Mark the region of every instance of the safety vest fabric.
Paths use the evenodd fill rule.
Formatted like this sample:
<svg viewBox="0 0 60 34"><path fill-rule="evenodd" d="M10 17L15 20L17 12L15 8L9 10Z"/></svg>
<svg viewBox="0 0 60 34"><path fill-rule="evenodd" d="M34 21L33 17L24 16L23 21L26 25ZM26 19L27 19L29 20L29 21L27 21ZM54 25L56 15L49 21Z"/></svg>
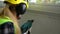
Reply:
<svg viewBox="0 0 60 34"><path fill-rule="evenodd" d="M5 16L4 18L0 18L0 25L1 25L8 22L13 22L10 18ZM14 24L14 31L15 29L14 33L16 33L16 29Z"/></svg>

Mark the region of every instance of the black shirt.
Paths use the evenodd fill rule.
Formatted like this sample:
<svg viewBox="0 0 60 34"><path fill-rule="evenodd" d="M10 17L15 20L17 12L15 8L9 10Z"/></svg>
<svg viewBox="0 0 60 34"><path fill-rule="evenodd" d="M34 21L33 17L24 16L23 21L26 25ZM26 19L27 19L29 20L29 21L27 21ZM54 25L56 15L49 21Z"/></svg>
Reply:
<svg viewBox="0 0 60 34"><path fill-rule="evenodd" d="M11 22L7 22L1 25L0 26L0 34L14 34L14 24Z"/></svg>

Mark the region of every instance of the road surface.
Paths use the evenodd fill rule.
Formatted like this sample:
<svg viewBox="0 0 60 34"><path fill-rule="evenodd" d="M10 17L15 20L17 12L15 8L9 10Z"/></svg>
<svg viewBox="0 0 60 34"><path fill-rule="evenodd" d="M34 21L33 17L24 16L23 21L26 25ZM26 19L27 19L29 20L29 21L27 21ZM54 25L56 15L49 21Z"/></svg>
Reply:
<svg viewBox="0 0 60 34"><path fill-rule="evenodd" d="M23 14L22 18L18 21L20 21L20 24L22 24L28 20L30 19L34 19L34 24L33 22L32 30L31 34L60 34L60 14L53 13L43 12L42 12L30 10L28 11L27 12L24 16Z"/></svg>

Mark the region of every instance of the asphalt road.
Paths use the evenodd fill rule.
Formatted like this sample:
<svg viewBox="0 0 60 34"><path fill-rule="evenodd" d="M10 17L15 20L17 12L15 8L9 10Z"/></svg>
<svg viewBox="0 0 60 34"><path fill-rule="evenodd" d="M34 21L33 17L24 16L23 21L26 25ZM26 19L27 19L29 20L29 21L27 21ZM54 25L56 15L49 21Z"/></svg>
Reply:
<svg viewBox="0 0 60 34"><path fill-rule="evenodd" d="M24 16L29 15L27 16L28 18L26 19L31 18L29 19L34 19L35 21L32 28L32 33L30 34L60 34L60 8L59 10L60 6L60 5L31 5L29 9L30 12ZM31 6L32 6L32 7L31 8Z"/></svg>
<svg viewBox="0 0 60 34"><path fill-rule="evenodd" d="M43 12L42 12L30 10L28 11L27 11L25 15L24 14L20 20L19 19L20 25L24 23L25 22L30 19L34 19L34 24L33 22L32 30L31 34L60 34L60 14L53 13Z"/></svg>

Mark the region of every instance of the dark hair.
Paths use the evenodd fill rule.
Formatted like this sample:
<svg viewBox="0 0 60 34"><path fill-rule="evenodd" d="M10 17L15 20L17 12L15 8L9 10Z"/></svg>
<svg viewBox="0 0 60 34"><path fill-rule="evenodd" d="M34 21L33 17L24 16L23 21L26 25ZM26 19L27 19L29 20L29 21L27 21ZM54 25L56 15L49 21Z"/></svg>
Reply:
<svg viewBox="0 0 60 34"><path fill-rule="evenodd" d="M10 2L4 1L4 3L8 4Z"/></svg>

